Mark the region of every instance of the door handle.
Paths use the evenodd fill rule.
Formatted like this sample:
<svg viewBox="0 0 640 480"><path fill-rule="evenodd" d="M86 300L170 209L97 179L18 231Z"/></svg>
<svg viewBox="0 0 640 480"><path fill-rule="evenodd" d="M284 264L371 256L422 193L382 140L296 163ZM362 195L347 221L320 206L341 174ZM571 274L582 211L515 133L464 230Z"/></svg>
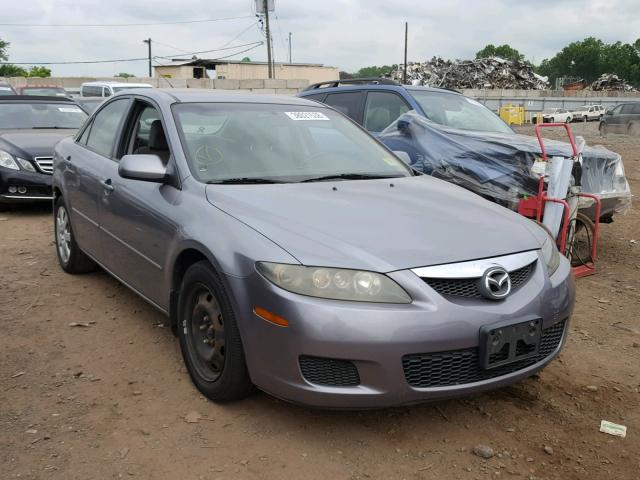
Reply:
<svg viewBox="0 0 640 480"><path fill-rule="evenodd" d="M114 187L112 184L112 183L111 179L107 179L101 182L106 194L109 194L114 191Z"/></svg>

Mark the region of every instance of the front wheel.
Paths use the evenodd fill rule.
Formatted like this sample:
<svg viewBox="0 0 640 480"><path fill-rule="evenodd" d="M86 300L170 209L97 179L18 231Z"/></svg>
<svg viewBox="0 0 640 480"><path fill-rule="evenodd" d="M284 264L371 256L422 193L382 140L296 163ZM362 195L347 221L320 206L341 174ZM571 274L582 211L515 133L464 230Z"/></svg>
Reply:
<svg viewBox="0 0 640 480"><path fill-rule="evenodd" d="M607 127L605 123L600 123L599 128L599 132L602 137L606 137L607 133Z"/></svg>
<svg viewBox="0 0 640 480"><path fill-rule="evenodd" d="M191 266L185 274L181 285L178 304L178 334L183 358L190 376L197 389L209 399L219 402L226 402L244 398L251 392L253 387L249 377L240 335L235 316L226 290L218 275L208 262L202 261Z"/></svg>
<svg viewBox="0 0 640 480"><path fill-rule="evenodd" d="M67 208L62 197L58 197L54 203L55 241L58 260L60 265L65 272L72 274L86 273L95 270L97 266L79 247L75 240Z"/></svg>

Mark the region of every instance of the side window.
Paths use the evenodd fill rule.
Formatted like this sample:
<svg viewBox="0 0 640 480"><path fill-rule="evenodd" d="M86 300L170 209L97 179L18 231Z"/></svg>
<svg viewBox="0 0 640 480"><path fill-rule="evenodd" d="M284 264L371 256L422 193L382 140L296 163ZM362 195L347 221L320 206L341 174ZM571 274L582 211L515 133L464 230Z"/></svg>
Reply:
<svg viewBox="0 0 640 480"><path fill-rule="evenodd" d="M640 102L636 102L633 106L633 111L632 113L636 114L640 114Z"/></svg>
<svg viewBox="0 0 640 480"><path fill-rule="evenodd" d="M322 102L322 100L325 95L325 93L319 93L321 94L305 95L303 98L312 100L320 102Z"/></svg>
<svg viewBox="0 0 640 480"><path fill-rule="evenodd" d="M402 98L395 93L379 91L370 91L367 95L367 99L365 107L364 126L368 131L377 132L384 130L387 126L401 115L410 110L410 108Z"/></svg>
<svg viewBox="0 0 640 480"><path fill-rule="evenodd" d="M159 112L156 108L146 103L140 102L134 122L132 123L129 140L129 147L126 153L137 154L151 154L159 156L165 164L169 161L170 152Z"/></svg>
<svg viewBox="0 0 640 480"><path fill-rule="evenodd" d="M91 130L92 122L90 122L83 131L79 138L77 139L77 143L84 145L86 145L90 130Z"/></svg>
<svg viewBox="0 0 640 480"><path fill-rule="evenodd" d="M118 132L118 128L129 103L128 99L121 99L113 102L103 108L94 118L93 122L86 145L97 153L106 157L111 157L114 145Z"/></svg>
<svg viewBox="0 0 640 480"><path fill-rule="evenodd" d="M634 105L632 104L624 104L620 113L623 114L629 114L633 112L633 109Z"/></svg>
<svg viewBox="0 0 640 480"><path fill-rule="evenodd" d="M342 93L336 93L328 95L324 103L333 107L342 113L357 121L359 115L362 96L362 92L346 92Z"/></svg>
<svg viewBox="0 0 640 480"><path fill-rule="evenodd" d="M615 115L620 114L622 107L622 105L618 105L611 109L611 113Z"/></svg>

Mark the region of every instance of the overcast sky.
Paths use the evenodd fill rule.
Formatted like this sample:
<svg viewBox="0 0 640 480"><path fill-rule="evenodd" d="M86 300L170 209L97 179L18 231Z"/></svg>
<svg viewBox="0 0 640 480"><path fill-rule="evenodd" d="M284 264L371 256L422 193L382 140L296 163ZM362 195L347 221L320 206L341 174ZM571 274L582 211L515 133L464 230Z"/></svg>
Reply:
<svg viewBox="0 0 640 480"><path fill-rule="evenodd" d="M551 56L568 43L593 35L605 41L634 42L640 35L640 19L637 0L325 0L319 1L276 0L276 10L271 19L276 61L287 60L287 34L292 31L293 61L322 63L353 72L362 66L402 63L404 22L409 20L409 61L420 61L438 55L447 58L471 58L483 45L508 43L536 63ZM154 55L181 57L181 51L193 52L265 40L256 23L254 0L187 0L169 1L147 0L32 0L19 2L6 0L1 9L0 23L63 24L147 23L247 16L236 20L178 25L122 27L28 27L0 26L0 38L10 42L10 62L101 60L146 57L148 47L141 41L149 37L154 40ZM145 61L87 65L54 65L50 67L56 76L111 75L121 71L146 76L147 66ZM262 46L232 58L248 56L253 60L266 60L266 47ZM200 58L215 58L241 49L201 54Z"/></svg>

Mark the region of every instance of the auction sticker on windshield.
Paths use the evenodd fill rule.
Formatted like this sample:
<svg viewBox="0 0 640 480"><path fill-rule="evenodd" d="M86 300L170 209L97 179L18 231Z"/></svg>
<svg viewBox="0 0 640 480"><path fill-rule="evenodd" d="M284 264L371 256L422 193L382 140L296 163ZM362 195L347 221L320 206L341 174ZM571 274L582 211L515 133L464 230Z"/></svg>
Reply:
<svg viewBox="0 0 640 480"><path fill-rule="evenodd" d="M76 107L58 107L58 109L60 112L67 113L82 113L82 111L80 108Z"/></svg>
<svg viewBox="0 0 640 480"><path fill-rule="evenodd" d="M302 120L330 120L327 116L320 112L305 112L300 111L296 112L284 112L287 116L293 120L299 121Z"/></svg>

